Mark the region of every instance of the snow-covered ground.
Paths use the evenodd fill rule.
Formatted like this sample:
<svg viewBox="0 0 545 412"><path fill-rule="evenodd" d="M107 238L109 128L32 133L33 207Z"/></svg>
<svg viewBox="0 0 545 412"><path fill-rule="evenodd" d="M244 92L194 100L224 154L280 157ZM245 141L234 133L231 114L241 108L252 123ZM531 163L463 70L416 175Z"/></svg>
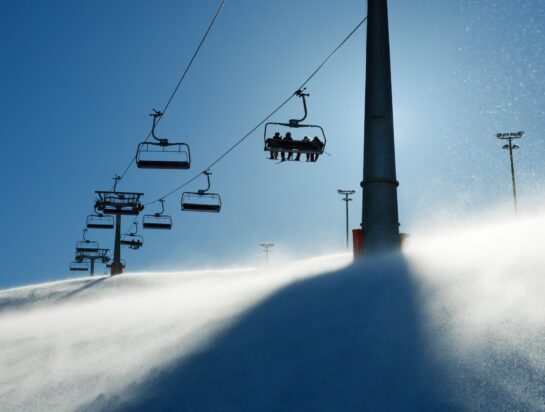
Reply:
<svg viewBox="0 0 545 412"><path fill-rule="evenodd" d="M326 256L264 269L205 270L200 272L128 274L116 277L85 278L0 291L0 409L8 411L120 410L239 411L489 411L545 411L545 214L517 218L469 222L463 229L413 237L403 253L351 264L349 255Z"/></svg>

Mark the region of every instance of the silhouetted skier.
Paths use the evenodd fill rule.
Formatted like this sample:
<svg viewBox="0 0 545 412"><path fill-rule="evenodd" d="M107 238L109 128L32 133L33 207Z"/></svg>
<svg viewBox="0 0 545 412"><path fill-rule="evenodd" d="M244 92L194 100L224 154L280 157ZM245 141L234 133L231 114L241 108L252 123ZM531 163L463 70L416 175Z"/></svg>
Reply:
<svg viewBox="0 0 545 412"><path fill-rule="evenodd" d="M284 142L288 142L293 141L293 138L291 136L291 132L287 132L283 140ZM291 160L293 153L291 152L289 152L287 158L287 160ZM281 155L282 160L285 160L285 153L287 152L282 152ZM288 144L289 146L289 143Z"/></svg>
<svg viewBox="0 0 545 412"><path fill-rule="evenodd" d="M322 147L323 147L323 143L319 140L317 136L315 136L312 141L313 145L318 149L321 151ZM314 162L318 159L319 155L318 153L311 154L310 161Z"/></svg>
<svg viewBox="0 0 545 412"><path fill-rule="evenodd" d="M282 141L282 138L279 132L276 132L273 137L272 140L275 141L275 146L278 142ZM271 151L270 154L270 159L273 160L277 159L278 157L278 151Z"/></svg>

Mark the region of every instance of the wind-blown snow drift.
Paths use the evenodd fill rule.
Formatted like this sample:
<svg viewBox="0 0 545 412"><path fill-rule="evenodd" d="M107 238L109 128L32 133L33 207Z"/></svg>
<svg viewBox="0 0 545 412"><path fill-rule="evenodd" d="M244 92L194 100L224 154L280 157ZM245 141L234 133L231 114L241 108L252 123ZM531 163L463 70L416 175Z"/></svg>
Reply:
<svg viewBox="0 0 545 412"><path fill-rule="evenodd" d="M388 256L348 266L348 255L324 257L269 270L235 270L135 275L67 281L0 292L0 399L5 410L142 410L221 411L504 410L545 410L545 252L545 215L509 221L472 224L469 230L412 240L404 256Z"/></svg>

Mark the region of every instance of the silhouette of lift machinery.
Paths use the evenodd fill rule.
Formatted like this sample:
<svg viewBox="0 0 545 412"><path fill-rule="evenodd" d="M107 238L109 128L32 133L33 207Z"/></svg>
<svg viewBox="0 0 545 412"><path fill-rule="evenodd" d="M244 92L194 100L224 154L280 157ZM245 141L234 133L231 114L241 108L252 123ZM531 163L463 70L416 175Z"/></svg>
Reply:
<svg viewBox="0 0 545 412"><path fill-rule="evenodd" d="M220 195L216 193L211 193L207 191L210 189L210 178L211 172L207 170L202 173L206 175L208 184L206 189L202 189L195 192L183 192L181 200L181 207L182 211L203 212L209 212L216 213L220 212L222 204Z"/></svg>
<svg viewBox="0 0 545 412"><path fill-rule="evenodd" d="M163 113L154 109L150 115L153 119L151 135L155 141L144 141L137 146L136 163L138 168L153 169L189 169L191 161L190 150L189 146L185 143L179 142L170 142L166 139L160 138L155 135L155 128L158 121Z"/></svg>
<svg viewBox="0 0 545 412"><path fill-rule="evenodd" d="M143 193L133 192L120 192L116 190L120 177L115 175L114 179L115 183L112 191L95 191L98 197L95 203L95 209L98 214L115 216L115 231L114 254L113 260L111 264L111 275L121 274L125 266L121 263L121 218L123 215L136 216L144 209L144 205L139 201Z"/></svg>
<svg viewBox="0 0 545 412"><path fill-rule="evenodd" d="M145 229L149 229L172 230L172 220L171 216L164 214L164 199L160 199L161 205L161 212L157 212L153 214L143 215L142 226Z"/></svg>
<svg viewBox="0 0 545 412"><path fill-rule="evenodd" d="M287 123L271 122L265 123L264 134L264 151L275 153L288 153L288 158L284 160L293 160L292 155L297 153L298 157L302 154L306 154L316 156L323 154L325 149L326 141L325 133L322 127L318 125L304 124L300 123L306 119L308 113L306 99L310 95L304 92L305 89L299 89L294 94L303 100L304 116L300 119L290 119ZM311 136L308 141L303 140L303 136L297 136L291 140L282 139L282 130L285 134L290 133L290 136L296 132L300 135L304 131ZM320 142L312 141L312 136L317 137ZM275 132L277 137L275 138Z"/></svg>

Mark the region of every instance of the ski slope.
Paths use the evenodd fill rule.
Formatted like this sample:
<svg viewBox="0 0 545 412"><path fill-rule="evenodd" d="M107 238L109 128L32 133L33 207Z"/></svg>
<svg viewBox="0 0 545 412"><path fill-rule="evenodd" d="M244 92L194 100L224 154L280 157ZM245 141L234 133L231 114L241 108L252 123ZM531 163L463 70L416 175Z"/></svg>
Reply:
<svg viewBox="0 0 545 412"><path fill-rule="evenodd" d="M391 255L352 264L349 255L336 255L283 264L269 269L251 268L172 273L145 273L78 279L0 291L0 398L5 411L139 411L162 410L197 411L514 411L545 411L545 214L514 218L477 219L462 226L466 229L413 236L403 255Z"/></svg>

